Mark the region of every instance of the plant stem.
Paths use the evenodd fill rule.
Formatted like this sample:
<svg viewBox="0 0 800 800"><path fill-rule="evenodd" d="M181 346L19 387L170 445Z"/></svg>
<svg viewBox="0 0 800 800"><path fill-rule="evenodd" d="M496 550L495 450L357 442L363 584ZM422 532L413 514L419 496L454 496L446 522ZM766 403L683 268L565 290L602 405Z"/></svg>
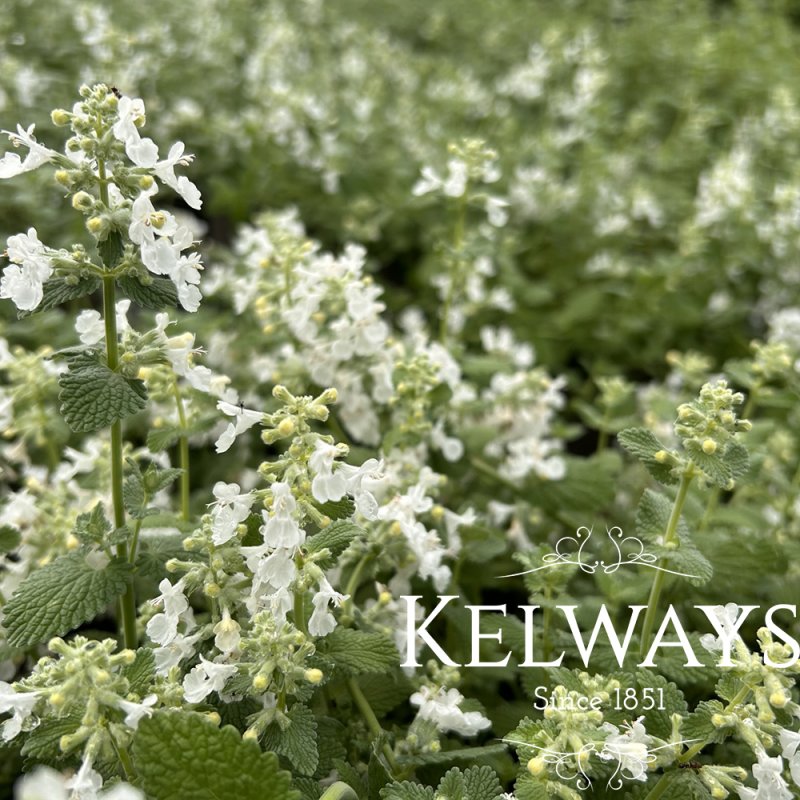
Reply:
<svg viewBox="0 0 800 800"><path fill-rule="evenodd" d="M676 773L672 771L663 774L658 782L654 786L646 796L644 800L658 800L664 793L668 787L673 777Z"/></svg>
<svg viewBox="0 0 800 800"><path fill-rule="evenodd" d="M462 249L467 206L467 188L458 203L454 228L453 245L454 261L450 269L450 282L448 286L440 321L440 333L439 338L442 343L447 341L449 330L449 318L453 301L455 296L455 291L457 272L456 266Z"/></svg>
<svg viewBox="0 0 800 800"><path fill-rule="evenodd" d="M319 800L358 800L358 795L348 784L338 781L330 786L321 796Z"/></svg>
<svg viewBox="0 0 800 800"><path fill-rule="evenodd" d="M104 264L107 273L102 277L103 297L103 307L107 365L110 370L117 372L119 365L119 352L116 316L115 277L110 272L114 265ZM111 469L112 501L114 516L114 526L118 529L125 525L125 513L123 499L123 449L121 420L117 420L111 426ZM130 575L126 590L119 600L119 612L123 641L126 648L135 649L137 644L136 627L136 612L133 579ZM110 206L104 161L98 160L99 189L100 199L106 207ZM117 555L123 559L128 560L128 548L126 542L117 545Z"/></svg>
<svg viewBox="0 0 800 800"><path fill-rule="evenodd" d="M367 725L373 737L377 739L383 737L385 733L381 726L370 705L357 682L352 678L347 678L347 687ZM383 751L392 773L397 773L398 767L394 754L388 744L384 742L383 747Z"/></svg>
<svg viewBox="0 0 800 800"><path fill-rule="evenodd" d="M179 466L183 470L180 479L181 509L181 516L184 521L189 521L190 517L190 465L188 435L186 435L187 423L182 395L176 378L174 382L174 392L180 426L182 433L179 439Z"/></svg>
<svg viewBox="0 0 800 800"><path fill-rule="evenodd" d="M358 589L360 584L361 575L365 567L373 557L368 551L364 554L356 565L347 583L344 593L347 598L343 604L343 612L348 615L353 607L354 599L354 595Z"/></svg>
<svg viewBox="0 0 800 800"><path fill-rule="evenodd" d="M125 525L125 513L123 499L123 446L121 420L116 420L111 426L111 480L114 526L117 530ZM107 362L109 369L116 371L119 365L119 354L117 333L115 299L115 286L114 277L103 277L103 301ZM136 630L136 613L133 580L130 576L125 593L120 598L119 609L124 647L134 649L137 643ZM128 545L123 542L117 545L117 555L123 559L128 560Z"/></svg>
<svg viewBox="0 0 800 800"><path fill-rule="evenodd" d="M644 658L648 651L660 599L667 573L663 570L668 557L662 557L659 561L659 569L656 573L651 590L643 626L640 650L640 657ZM690 463L682 476L664 536L664 546L668 546L675 541L677 529L690 484L694 476L694 471Z"/></svg>

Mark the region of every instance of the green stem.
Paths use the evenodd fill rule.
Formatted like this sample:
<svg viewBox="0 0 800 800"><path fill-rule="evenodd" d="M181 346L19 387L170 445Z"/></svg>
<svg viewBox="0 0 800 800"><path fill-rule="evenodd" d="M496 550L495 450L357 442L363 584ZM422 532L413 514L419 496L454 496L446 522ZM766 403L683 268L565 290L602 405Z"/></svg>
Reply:
<svg viewBox="0 0 800 800"><path fill-rule="evenodd" d="M184 405L177 379L174 380L174 391L180 428L183 433L179 438L179 465L182 470L180 481L181 509L181 516L184 521L189 521L190 517L190 462L188 436L186 435L187 423Z"/></svg>
<svg viewBox="0 0 800 800"><path fill-rule="evenodd" d="M440 341L444 343L448 337L448 326L451 309L455 297L456 275L456 265L463 247L463 241L467 204L467 191L466 187L457 208L453 239L454 262L450 270L450 283L448 287L440 320Z"/></svg>
<svg viewBox="0 0 800 800"><path fill-rule="evenodd" d="M368 552L364 554L356 565L347 583L344 593L347 598L343 604L343 614L346 615L350 614L354 601L354 596L359 587L362 573L364 569L373 556Z"/></svg>
<svg viewBox="0 0 800 800"><path fill-rule="evenodd" d="M122 528L125 524L125 514L123 498L123 445L121 420L117 420L111 426L111 477L112 499L115 529ZM119 367L119 351L116 315L115 280L112 274L105 274L102 280L103 292L103 307L107 364L110 370L116 372ZM128 580L127 587L119 602L119 613L124 644L126 648L135 649L137 644L136 627L136 611L133 580L132 575ZM98 166L100 199L107 208L110 204L104 162L100 159ZM123 542L117 545L117 555L123 559L128 560L128 546ZM105 267L110 270L113 266L108 263Z"/></svg>
<svg viewBox="0 0 800 800"><path fill-rule="evenodd" d="M690 761L696 756L709 744L709 740L704 740L695 744L678 758L679 763L684 764ZM725 713L729 713L744 701L751 692L750 684L746 684L734 697L725 708Z"/></svg>
<svg viewBox="0 0 800 800"><path fill-rule="evenodd" d="M340 781L333 784L321 795L320 800L358 800L358 796L354 790L348 785Z"/></svg>
<svg viewBox="0 0 800 800"><path fill-rule="evenodd" d="M662 591L667 573L663 571L669 557L663 557L659 560L658 569L652 585L643 626L640 651L641 658L645 657L649 649L651 637ZM690 484L694 476L694 469L690 463L682 476L679 488L672 509L664 536L664 546L668 546L675 541L677 529Z"/></svg>
<svg viewBox="0 0 800 800"><path fill-rule="evenodd" d="M674 770L663 774L658 782L654 786L646 796L644 800L657 800L662 797L676 773Z"/></svg>
<svg viewBox="0 0 800 800"><path fill-rule="evenodd" d="M379 739L383 737L385 733L380 724L373 710L357 682L352 678L347 678L347 687L367 725L373 737ZM393 752L387 743L383 743L383 751L392 773L396 774L398 770L398 766Z"/></svg>
<svg viewBox="0 0 800 800"><path fill-rule="evenodd" d="M117 530L125 525L125 513L123 499L123 446L121 421L117 420L111 426L111 480L114 526ZM116 371L119 365L119 355L116 320L115 297L115 283L113 277L103 277L103 302L107 360L109 369ZM124 646L135 650L137 644L136 627L136 613L133 580L130 576L125 593L120 597L119 610ZM117 556L127 561L129 556L127 544L123 542L117 545Z"/></svg>

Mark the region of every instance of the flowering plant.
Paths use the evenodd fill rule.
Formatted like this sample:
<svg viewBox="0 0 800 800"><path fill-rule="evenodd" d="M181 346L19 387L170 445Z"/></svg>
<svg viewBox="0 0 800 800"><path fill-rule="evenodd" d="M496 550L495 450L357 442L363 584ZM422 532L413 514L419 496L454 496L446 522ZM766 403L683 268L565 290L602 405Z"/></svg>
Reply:
<svg viewBox="0 0 800 800"><path fill-rule="evenodd" d="M669 163L651 171L612 157L600 168L586 151L593 137L605 143L630 35L552 27L514 63L510 28L488 38L485 70L454 76L443 53L419 56L404 35L385 37L363 20L332 23L326 4L268 2L255 13L270 42L254 42L238 95L229 96L206 49L231 54L238 33L250 40L254 21L234 3L226 37L207 26L201 2L192 43L171 14L192 18L184 4L142 24L144 54L172 68L146 104L106 84L82 85L76 104L30 126L16 125L0 168L15 213L0 280L0 422L0 793L23 800L152 800L233 797L249 800L577 800L617 796L631 800L790 800L800 793L800 647L796 600L800 439L796 435L800 322L781 295L792 254L793 179L768 189L756 184L756 158L787 159L773 131L796 124L793 101L779 86L700 175L690 204L656 191ZM769 253L750 345L741 340L749 263L707 288L698 266L712 242L723 252ZM69 16L104 64L128 63L124 85L146 84L115 19L90 2ZM220 100L205 120L194 89L170 85L181 69L167 40L174 36L208 68L207 92ZM354 43L341 86L320 90L303 72L330 48ZM666 321L638 350L629 341L654 327L652 304L659 291L680 292L687 319ZM356 187L358 154L397 137L403 164L363 159L369 185ZM463 114L496 98L499 125L464 138ZM683 348L698 313L716 320L703 353ZM442 123L408 124L419 93L440 111ZM709 123L700 114L674 124L676 138L694 141ZM41 201L46 173L65 203L63 216ZM592 172L585 186L564 167L561 148ZM563 241L560 268L544 272L540 258ZM272 164L270 210L259 187L265 164ZM298 207L275 209L291 196L280 181L297 181ZM650 271L636 266L636 246L656 254ZM561 222L589 232L576 243L560 229ZM438 42L435 14L419 36ZM606 296L612 316L600 318L596 299Z"/></svg>

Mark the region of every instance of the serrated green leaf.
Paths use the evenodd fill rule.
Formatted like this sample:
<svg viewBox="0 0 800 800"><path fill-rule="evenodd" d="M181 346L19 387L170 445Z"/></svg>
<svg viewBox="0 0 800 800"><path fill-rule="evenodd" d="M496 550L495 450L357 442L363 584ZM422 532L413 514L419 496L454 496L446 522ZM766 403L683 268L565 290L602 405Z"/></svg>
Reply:
<svg viewBox="0 0 800 800"><path fill-rule="evenodd" d="M315 504L320 512L335 521L352 517L355 510L355 504L351 497L345 496L337 501L330 501L320 504Z"/></svg>
<svg viewBox="0 0 800 800"><path fill-rule="evenodd" d="M127 561L116 558L107 563L107 557L99 553L71 553L33 572L22 583L4 608L3 621L8 633L8 642L14 646L23 647L46 640L55 635L64 635L78 626L93 619L126 589L131 566Z"/></svg>
<svg viewBox="0 0 800 800"><path fill-rule="evenodd" d="M81 714L75 713L61 718L45 717L26 737L21 751L28 765L41 764L52 766L60 766L67 756L60 748L60 740L62 736L72 734L81 726Z"/></svg>
<svg viewBox="0 0 800 800"><path fill-rule="evenodd" d="M264 733L264 747L286 757L301 775L311 776L315 773L319 760L319 753L317 745L317 725L313 714L309 708L297 702L289 711L287 715L289 722L288 726L284 729L277 723L270 725Z"/></svg>
<svg viewBox="0 0 800 800"><path fill-rule="evenodd" d="M322 569L329 569L335 565L339 557L355 539L365 535L365 531L360 527L349 521L341 520L333 523L307 540L306 545L309 552L316 553L328 548L331 555L318 563Z"/></svg>
<svg viewBox="0 0 800 800"><path fill-rule="evenodd" d="M629 452L641 460L644 465L655 479L666 484L675 484L679 481L672 473L671 467L656 460L655 455L659 450L668 450L655 436L652 432L644 428L629 428L619 432L617 436L618 442Z"/></svg>
<svg viewBox="0 0 800 800"><path fill-rule="evenodd" d="M103 264L107 268L112 269L118 265L124 254L124 244L121 234L117 231L111 231L104 240L97 242L97 250Z"/></svg>
<svg viewBox="0 0 800 800"><path fill-rule="evenodd" d="M711 701L701 701L693 712L683 719L681 729L681 734L684 739L694 739L702 741L717 742L723 741L726 737L725 733L712 723L711 719L714 715L724 711L724 705L716 699Z"/></svg>
<svg viewBox="0 0 800 800"><path fill-rule="evenodd" d="M440 765L467 762L474 764L482 759L493 758L508 752L507 746L501 743L476 747L467 747L448 750L440 750L436 752L427 752L404 762L415 766L426 765Z"/></svg>
<svg viewBox="0 0 800 800"><path fill-rule="evenodd" d="M389 637L379 633L367 633L353 629L339 627L321 641L320 646L321 653L331 659L339 670L346 674L352 675L387 672L399 665L400 659L398 651L394 643Z"/></svg>
<svg viewBox="0 0 800 800"><path fill-rule="evenodd" d="M94 544L101 545L106 541L107 536L111 530L111 524L106 517L104 512L102 503L98 502L93 508L91 512L80 514L77 518L74 530L74 534L82 543L90 545Z"/></svg>
<svg viewBox="0 0 800 800"><path fill-rule="evenodd" d="M136 656L133 663L124 667L121 674L129 681L129 692L143 697L149 693L155 676L155 658L153 650L149 648L139 648L136 652Z"/></svg>
<svg viewBox="0 0 800 800"><path fill-rule="evenodd" d="M449 800L494 800L502 795L502 789L496 774L493 769L487 766L472 767L462 772L459 768L454 768L447 772L437 788L436 794L445 797Z"/></svg>
<svg viewBox="0 0 800 800"><path fill-rule="evenodd" d="M20 544L21 538L21 533L14 527L8 525L0 526L0 553L7 553L15 549Z"/></svg>
<svg viewBox="0 0 800 800"><path fill-rule="evenodd" d="M659 699L663 698L663 708L659 708L658 703L654 708L645 710L643 705L641 713L645 718L645 727L649 734L668 740L672 730L671 715L676 714L685 717L688 713L688 707L682 692L675 684L668 681L661 675L647 669L637 669L636 674L636 679L640 689L648 688L657 690Z"/></svg>
<svg viewBox="0 0 800 800"><path fill-rule="evenodd" d="M178 303L177 291L173 282L166 278L152 277L150 283L145 284L135 277L125 277L118 279L117 283L123 294L135 303L143 308L159 311L168 308L175 308Z"/></svg>
<svg viewBox="0 0 800 800"><path fill-rule="evenodd" d="M391 775L382 758L374 748L369 759L367 772L368 794L370 798L380 796L380 792L385 786L391 782Z"/></svg>
<svg viewBox="0 0 800 800"><path fill-rule="evenodd" d="M176 426L167 426L152 430L148 433L146 443L149 450L155 453L163 451L174 445L178 440L182 434L182 430Z"/></svg>
<svg viewBox="0 0 800 800"><path fill-rule="evenodd" d="M316 718L317 730L317 743L319 754L319 762L314 776L320 779L328 776L334 767L335 762L346 757L346 727L337 720L327 717Z"/></svg>
<svg viewBox="0 0 800 800"><path fill-rule="evenodd" d="M144 385L141 381L127 378L111 370L92 353L84 353L70 359L69 370L59 377L61 412L70 428L75 431L85 432L98 430L145 408L147 395Z"/></svg>
<svg viewBox="0 0 800 800"><path fill-rule="evenodd" d="M408 781L394 782L384 787L380 792L380 796L381 800L433 800L434 794L433 789Z"/></svg>
<svg viewBox="0 0 800 800"><path fill-rule="evenodd" d="M353 766L343 759L335 759L333 765L338 775L340 780L350 786L357 794L361 798L366 798L366 786L361 774Z"/></svg>
<svg viewBox="0 0 800 800"><path fill-rule="evenodd" d="M72 300L78 299L100 290L101 283L99 279L93 277L81 279L76 283L71 285L64 277L56 276L45 282L43 286L43 299L34 311L20 311L17 316L21 318L31 314L49 310Z"/></svg>
<svg viewBox="0 0 800 800"><path fill-rule="evenodd" d="M744 445L737 441L733 440L727 444L723 457L724 460L730 470L733 480L738 481L748 473L750 468L750 461L748 451Z"/></svg>
<svg viewBox="0 0 800 800"><path fill-rule="evenodd" d="M256 743L243 740L233 727L218 728L202 714L182 712L158 712L141 721L133 746L134 762L144 790L150 800L174 800L181 797L190 797L194 800L219 800L226 797L241 800L299 800L300 794L292 788L290 773L280 769L275 753L262 753Z"/></svg>

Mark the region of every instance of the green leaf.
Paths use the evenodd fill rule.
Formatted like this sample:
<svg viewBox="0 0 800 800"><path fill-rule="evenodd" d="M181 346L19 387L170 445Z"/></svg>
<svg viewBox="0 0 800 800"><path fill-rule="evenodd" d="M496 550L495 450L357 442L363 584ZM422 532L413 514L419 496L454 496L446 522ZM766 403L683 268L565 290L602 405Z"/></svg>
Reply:
<svg viewBox="0 0 800 800"><path fill-rule="evenodd" d="M62 736L75 733L81 725L81 714L74 713L61 718L46 717L27 735L21 751L29 765L44 764L55 767L65 760L66 756L60 747L60 740Z"/></svg>
<svg viewBox="0 0 800 800"><path fill-rule="evenodd" d="M150 451L156 453L167 449L175 444L182 434L182 430L176 426L164 426L164 427L152 430L148 433L146 441L147 446Z"/></svg>
<svg viewBox="0 0 800 800"><path fill-rule="evenodd" d="M316 719L317 731L317 745L319 752L319 762L315 773L316 777L321 779L328 776L338 760L345 759L347 753L345 745L346 739L346 730L343 724L336 720L328 717L321 717Z"/></svg>
<svg viewBox="0 0 800 800"><path fill-rule="evenodd" d="M136 657L133 663L124 667L121 674L129 681L129 692L143 697L149 693L155 676L155 658L153 650L149 648L141 648L136 651Z"/></svg>
<svg viewBox="0 0 800 800"><path fill-rule="evenodd" d="M331 556L318 563L322 569L328 569L334 566L340 556L347 548L354 539L365 535L365 530L351 522L340 520L333 523L307 540L306 545L309 552L316 553L326 549L330 551Z"/></svg>
<svg viewBox="0 0 800 800"><path fill-rule="evenodd" d="M380 796L381 800L434 800L434 791L429 787L407 781L401 782L394 782L384 787L380 792Z"/></svg>
<svg viewBox="0 0 800 800"><path fill-rule="evenodd" d="M439 765L466 762L474 764L481 759L492 758L508 752L507 746L503 742L479 747L466 747L449 750L440 750L436 752L426 752L404 762L415 766L422 765Z"/></svg>
<svg viewBox="0 0 800 800"><path fill-rule="evenodd" d="M194 800L219 800L224 797L239 800L299 800L300 794L291 787L291 774L280 769L277 756L273 753L262 753L255 742L245 741L233 727L218 728L202 715L190 712L158 712L141 721L133 746L134 762L144 790L150 800L173 800L184 797Z"/></svg>
<svg viewBox="0 0 800 800"><path fill-rule="evenodd" d="M14 527L8 525L0 526L0 553L7 553L17 548L21 540L21 533Z"/></svg>
<svg viewBox="0 0 800 800"><path fill-rule="evenodd" d="M642 710L642 714L645 718L645 727L650 734L668 740L672 731L671 714L678 714L684 718L688 713L688 707L682 692L675 684L668 681L661 675L650 670L642 668L636 671L636 679L640 689L649 688L657 690L657 696L663 696L663 709L659 708L658 703L653 709ZM639 696L643 696L640 691Z"/></svg>
<svg viewBox="0 0 800 800"><path fill-rule="evenodd" d="M748 473L750 468L750 463L748 451L746 447L738 441L733 440L728 443L724 452L723 459L728 467L734 481L738 481Z"/></svg>
<svg viewBox="0 0 800 800"><path fill-rule="evenodd" d="M124 244L121 234L117 231L111 231L106 238L106 239L97 243L97 249L103 264L107 268L112 269L118 265L124 254Z"/></svg>
<svg viewBox="0 0 800 800"><path fill-rule="evenodd" d="M720 742L726 738L726 733L713 724L711 720L714 715L724 711L724 705L716 699L711 701L701 701L693 712L683 719L681 730L681 734L684 739L694 739L703 741Z"/></svg>
<svg viewBox="0 0 800 800"><path fill-rule="evenodd" d="M319 754L317 743L317 725L313 714L309 708L297 702L289 711L287 715L289 722L288 726L284 729L276 722L269 726L265 732L264 743L266 748L286 757L300 774L310 776L314 774L318 766Z"/></svg>
<svg viewBox="0 0 800 800"><path fill-rule="evenodd" d="M80 514L77 518L74 530L75 536L83 543L89 545L97 544L102 545L105 541L112 528L111 524L106 517L104 512L102 503L98 502L93 508L91 512Z"/></svg>
<svg viewBox="0 0 800 800"><path fill-rule="evenodd" d="M4 609L3 621L8 633L8 641L12 646L23 647L46 640L55 635L63 635L84 623L92 620L126 589L131 566L127 561L115 558L109 562L103 553L94 552L89 554L77 553L66 555L29 575L18 588Z"/></svg>
<svg viewBox="0 0 800 800"><path fill-rule="evenodd" d="M399 665L400 657L395 645L389 637L379 633L367 633L353 629L339 627L320 642L320 651L334 662L337 668L346 674L355 675L366 673L384 673Z"/></svg>
<svg viewBox="0 0 800 800"><path fill-rule="evenodd" d="M337 520L349 518L352 516L355 510L355 503L350 497L346 496L337 501L330 501L320 504L315 504L318 510L323 514L327 516L332 520Z"/></svg>
<svg viewBox="0 0 800 800"><path fill-rule="evenodd" d="M493 769L487 766L472 767L463 772L458 768L451 769L444 777L437 788L436 795L445 797L449 800L494 800L502 795L502 789L496 774Z"/></svg>
<svg viewBox="0 0 800 800"><path fill-rule="evenodd" d="M654 455L659 451L668 449L655 436L652 432L644 428L628 428L618 434L617 439L622 446L633 455L640 459L653 477L660 482L667 484L675 484L679 481L672 473L671 467L656 460Z"/></svg>
<svg viewBox="0 0 800 800"><path fill-rule="evenodd" d="M101 283L99 279L93 277L82 279L72 285L64 277L56 276L45 282L43 286L43 298L39 305L32 311L20 311L17 317L22 318L31 314L49 310L69 301L91 294L100 289Z"/></svg>
<svg viewBox="0 0 800 800"><path fill-rule="evenodd" d="M174 284L170 279L157 277L153 278L150 283L145 284L135 277L123 277L118 280L118 285L123 294L139 306L156 311L176 307L178 303L177 291Z"/></svg>
<svg viewBox="0 0 800 800"><path fill-rule="evenodd" d="M141 381L127 378L111 370L92 353L85 352L70 358L69 371L59 376L61 412L70 428L75 431L93 431L98 430L145 408L147 395L144 385Z"/></svg>

